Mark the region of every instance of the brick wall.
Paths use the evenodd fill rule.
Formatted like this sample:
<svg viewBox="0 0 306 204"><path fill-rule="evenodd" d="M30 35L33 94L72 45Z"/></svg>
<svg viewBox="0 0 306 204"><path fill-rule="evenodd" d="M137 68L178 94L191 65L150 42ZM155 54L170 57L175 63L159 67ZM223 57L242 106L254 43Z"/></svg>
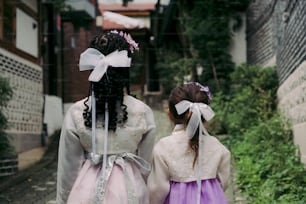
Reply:
<svg viewBox="0 0 306 204"><path fill-rule="evenodd" d="M296 68L305 60L306 54L305 50L306 38L306 0L296 0L286 1L276 0L258 1L258 0L251 3L247 11L247 59L248 63L252 64L265 65L275 56L277 58L276 62L280 83L283 83Z"/></svg>
<svg viewBox="0 0 306 204"><path fill-rule="evenodd" d="M71 103L81 99L88 95L89 84L88 79L89 73L88 71L80 72L78 65L80 55L88 46L91 39L96 33L93 33L94 29L77 28L70 22L66 22L64 26L64 31L65 35L64 42L64 48L63 50L65 58L64 59L64 67L63 65L64 74L63 85L64 83L63 92L64 90L63 99L63 103Z"/></svg>
<svg viewBox="0 0 306 204"><path fill-rule="evenodd" d="M277 55L277 67L280 83L283 83L289 76L292 73L297 69L306 58L306 52L305 48L306 42L306 0L291 0L285 9L283 14L282 31L280 35L279 45Z"/></svg>
<svg viewBox="0 0 306 204"><path fill-rule="evenodd" d="M273 25L275 19L273 14L275 10L276 6L275 0L260 1L256 0L258 1L253 1L250 5L247 11L247 62L251 64L265 65L272 59L276 52L275 46L274 29Z"/></svg>

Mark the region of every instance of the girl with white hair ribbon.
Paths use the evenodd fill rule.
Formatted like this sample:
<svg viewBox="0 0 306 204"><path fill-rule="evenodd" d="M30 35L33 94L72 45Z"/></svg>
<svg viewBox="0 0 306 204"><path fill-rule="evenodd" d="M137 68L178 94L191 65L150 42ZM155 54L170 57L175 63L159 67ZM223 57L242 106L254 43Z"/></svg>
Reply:
<svg viewBox="0 0 306 204"><path fill-rule="evenodd" d="M110 31L94 37L87 49L80 55L79 66L80 71L90 70L91 72L88 79L90 83L90 93L88 97L73 104L66 113L64 123L62 128L59 149L57 184L57 204L77 204L81 203L110 204L149 204L149 196L145 180L151 168L150 163L151 154L155 138L155 125L152 110L141 101L130 95L129 86L129 68L131 64L131 55L138 46L128 33L114 31Z"/></svg>
<svg viewBox="0 0 306 204"><path fill-rule="evenodd" d="M153 150L153 163L152 170L148 179L148 185L150 193L150 204L226 204L227 200L224 192L227 187L230 174L230 152L217 138L210 136L205 127L205 122L210 120L214 117L214 113L210 106L211 99L211 95L208 87L195 82L191 82L174 88L171 92L168 101L170 119L175 124L175 128L170 136L164 137L157 142Z"/></svg>

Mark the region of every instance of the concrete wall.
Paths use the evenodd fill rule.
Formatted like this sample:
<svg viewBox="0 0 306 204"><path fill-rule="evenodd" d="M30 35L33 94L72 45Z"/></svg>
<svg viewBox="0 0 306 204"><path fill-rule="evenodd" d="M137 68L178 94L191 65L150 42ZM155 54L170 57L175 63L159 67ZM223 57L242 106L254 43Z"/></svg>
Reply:
<svg viewBox="0 0 306 204"><path fill-rule="evenodd" d="M300 147L301 157L302 161L306 164L306 91L306 54L305 50L306 40L306 0L300 0L283 1L273 0L261 1L257 0L250 4L247 14L247 63L265 66L275 66L278 74L279 82L278 96L279 100L279 107L284 116L291 121L294 135L294 142Z"/></svg>
<svg viewBox="0 0 306 204"><path fill-rule="evenodd" d="M300 148L302 160L306 165L306 59L284 82L278 89L279 103L279 107L282 111L285 117L291 121L293 129L294 135L294 141Z"/></svg>
<svg viewBox="0 0 306 204"><path fill-rule="evenodd" d="M245 14L241 14L242 22L241 28L238 30L232 30L233 36L232 45L231 43L230 51L232 58L233 62L236 64L238 64L245 63L247 58L246 57L246 47L247 49L246 40L246 18ZM230 26L233 26L234 21L231 21Z"/></svg>
<svg viewBox="0 0 306 204"><path fill-rule="evenodd" d="M50 136L57 130L61 129L63 120L63 107L62 100L60 97L54 96L45 95L44 106L44 122L47 126L47 135Z"/></svg>

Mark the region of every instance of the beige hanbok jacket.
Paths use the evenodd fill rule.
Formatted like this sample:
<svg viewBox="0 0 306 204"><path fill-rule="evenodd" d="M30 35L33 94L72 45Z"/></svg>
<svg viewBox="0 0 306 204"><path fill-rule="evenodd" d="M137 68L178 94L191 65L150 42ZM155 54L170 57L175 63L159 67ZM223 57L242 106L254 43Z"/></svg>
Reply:
<svg viewBox="0 0 306 204"><path fill-rule="evenodd" d="M183 125L176 125L171 135L163 138L158 141L153 150L153 164L151 172L148 179L148 185L150 193L150 204L162 204L168 195L170 188L170 181L181 182L189 182L197 180L197 166L193 167L194 153L189 146L189 140L184 129ZM212 136L205 136L203 144L203 155L201 180L216 178L219 180L224 190L227 188L230 175L230 152L224 145L220 143L218 139Z"/></svg>
<svg viewBox="0 0 306 204"><path fill-rule="evenodd" d="M90 128L85 127L83 118L84 100L81 100L72 105L66 113L61 132L59 150L57 180L57 204L62 204L66 202L72 187L85 160L85 152L92 152L91 132ZM145 104L141 101L129 95L124 95L124 103L127 107L128 119L122 127L117 127L116 131L109 131L108 136L108 154L115 154L125 152L127 152L135 154L150 162L151 160L151 154L155 139L155 124L152 110ZM96 145L98 154L102 154L104 145L103 140L104 129L99 124L99 119L97 119L97 128L96 133L97 141ZM88 104L91 104L89 99Z"/></svg>

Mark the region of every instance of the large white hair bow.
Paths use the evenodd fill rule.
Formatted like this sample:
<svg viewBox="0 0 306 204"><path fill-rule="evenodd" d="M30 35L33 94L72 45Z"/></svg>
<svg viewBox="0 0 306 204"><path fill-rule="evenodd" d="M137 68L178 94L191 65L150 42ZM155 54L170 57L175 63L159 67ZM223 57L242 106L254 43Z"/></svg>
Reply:
<svg viewBox="0 0 306 204"><path fill-rule="evenodd" d="M189 101L185 100L181 100L178 104L175 105L176 111L177 109L178 114L181 114L188 110L193 113L192 114L191 117L188 123L186 131L187 131L187 134L190 139L193 137L196 131L200 124L202 124L201 120L201 116L207 121L211 120L214 116L215 115L212 109L207 105L203 103L193 103Z"/></svg>
<svg viewBox="0 0 306 204"><path fill-rule="evenodd" d="M185 100L181 101L175 105L176 111L177 109L178 114L181 114L188 110L193 113L192 114L187 125L186 132L186 133L190 140L194 135L198 127L199 129L199 143L198 150L197 171L197 204L200 204L201 190L201 184L202 162L203 154L202 156L203 148L203 144L204 138L202 137L206 135L208 136L209 134L205 128L202 123L201 117L202 117L207 121L211 120L214 116L215 115L212 109L207 105L203 103L195 103Z"/></svg>
<svg viewBox="0 0 306 204"><path fill-rule="evenodd" d="M92 48L88 48L80 55L79 66L80 71L91 70L93 70L91 74L90 75L88 80L94 82L98 82L103 76L106 73L108 66L117 67L130 67L131 65L131 58L128 57L128 52L125 50L119 51L117 50L105 56L100 52L96 49Z"/></svg>

